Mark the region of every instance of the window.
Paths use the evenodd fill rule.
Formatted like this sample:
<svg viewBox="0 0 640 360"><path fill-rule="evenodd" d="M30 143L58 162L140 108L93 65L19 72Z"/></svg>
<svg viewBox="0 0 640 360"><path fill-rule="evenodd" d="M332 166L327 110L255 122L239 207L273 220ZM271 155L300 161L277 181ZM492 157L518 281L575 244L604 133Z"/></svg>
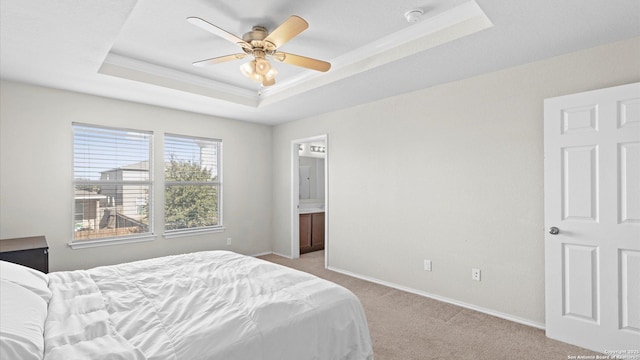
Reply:
<svg viewBox="0 0 640 360"><path fill-rule="evenodd" d="M152 234L151 220L152 182L152 163L151 159L152 133L143 131L107 128L73 123L74 156L73 161L74 191L74 218L73 222L74 236L71 246L105 240L118 241Z"/></svg>
<svg viewBox="0 0 640 360"><path fill-rule="evenodd" d="M164 142L165 182L165 235L197 231L222 229L221 188L221 140L165 134Z"/></svg>

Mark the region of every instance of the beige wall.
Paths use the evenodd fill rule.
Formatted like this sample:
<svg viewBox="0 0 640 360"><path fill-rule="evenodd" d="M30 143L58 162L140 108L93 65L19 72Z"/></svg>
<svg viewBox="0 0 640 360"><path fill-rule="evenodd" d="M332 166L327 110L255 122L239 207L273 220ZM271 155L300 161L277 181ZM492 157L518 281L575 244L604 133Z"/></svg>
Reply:
<svg viewBox="0 0 640 360"><path fill-rule="evenodd" d="M271 202L271 152L257 150L271 148L271 127L98 97L10 82L1 82L0 95L0 238L46 235L50 248L50 270L79 269L164 255L211 249L228 249L247 254L255 254L271 251L271 216L268 210ZM155 233L159 235L156 240L149 242L73 250L66 245L72 238L72 122L77 122L154 131L155 153ZM162 235L162 173L163 167L162 136L165 132L223 139L224 223L227 230L223 233L166 239ZM232 246L226 246L226 237L232 237Z"/></svg>
<svg viewBox="0 0 640 360"><path fill-rule="evenodd" d="M640 81L640 38L629 40L431 88L271 128L265 126L4 81L0 90L0 238L46 234L51 248L51 270L75 269L170 254L210 249L229 249L248 254L272 251L290 256L291 140L328 133L329 223L329 266L540 324L544 321L543 191L542 110L544 98ZM76 250L66 247L72 236L71 125L73 121L155 131L156 180L161 179L162 133L166 132L224 139L224 214L226 233L169 239L160 236L152 242ZM472 266L482 268L482 282L472 282L470 274ZM156 212L161 212L162 187L156 186ZM433 260L433 272L422 271L424 258ZM233 237L233 245L227 248L225 238ZM255 150L272 148L272 153Z"/></svg>
<svg viewBox="0 0 640 360"><path fill-rule="evenodd" d="M551 97L640 81L640 37L630 40L607 45L378 101L368 104L277 126L273 131L274 252L290 255L290 144L292 140L328 133L329 219L329 266L507 315L537 325L544 324L543 126L543 99ZM482 282L471 281L471 268L482 269ZM433 260L433 272L425 272L422 265L425 258Z"/></svg>

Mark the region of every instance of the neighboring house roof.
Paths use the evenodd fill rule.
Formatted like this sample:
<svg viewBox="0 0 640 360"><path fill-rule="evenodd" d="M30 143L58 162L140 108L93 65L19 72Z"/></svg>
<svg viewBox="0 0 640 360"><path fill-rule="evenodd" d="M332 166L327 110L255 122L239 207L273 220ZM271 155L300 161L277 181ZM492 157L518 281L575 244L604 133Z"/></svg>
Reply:
<svg viewBox="0 0 640 360"><path fill-rule="evenodd" d="M98 193L85 190L75 190L75 194L74 196L75 200L98 200L105 199L108 198L104 195L98 194Z"/></svg>
<svg viewBox="0 0 640 360"><path fill-rule="evenodd" d="M140 162L139 162L123 166L116 168L111 169L102 171L101 173L105 173L110 172L122 170L135 171L149 171L149 161L142 161Z"/></svg>

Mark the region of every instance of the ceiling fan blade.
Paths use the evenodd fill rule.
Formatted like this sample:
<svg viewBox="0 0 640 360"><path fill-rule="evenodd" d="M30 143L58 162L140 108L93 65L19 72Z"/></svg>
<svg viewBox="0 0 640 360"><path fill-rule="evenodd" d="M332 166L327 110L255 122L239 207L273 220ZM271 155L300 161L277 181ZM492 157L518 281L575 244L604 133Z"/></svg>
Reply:
<svg viewBox="0 0 640 360"><path fill-rule="evenodd" d="M331 68L331 64L328 62L293 54L282 52L278 52L273 55L273 58L277 60L288 64L302 67L318 71L325 72Z"/></svg>
<svg viewBox="0 0 640 360"><path fill-rule="evenodd" d="M307 29L309 25L304 19L296 15L292 15L269 34L264 40L273 43L277 49L299 34L303 31Z"/></svg>
<svg viewBox="0 0 640 360"><path fill-rule="evenodd" d="M251 48L251 45L246 42L242 39L214 25L200 18L196 17L188 17L187 21L194 25L199 27L204 30L214 34L227 40L234 43L238 44L244 48Z"/></svg>
<svg viewBox="0 0 640 360"><path fill-rule="evenodd" d="M193 63L194 66L202 67L206 66L220 63L230 61L241 59L246 57L249 54L241 53L237 53L239 54L234 54L218 57L213 58L199 61Z"/></svg>

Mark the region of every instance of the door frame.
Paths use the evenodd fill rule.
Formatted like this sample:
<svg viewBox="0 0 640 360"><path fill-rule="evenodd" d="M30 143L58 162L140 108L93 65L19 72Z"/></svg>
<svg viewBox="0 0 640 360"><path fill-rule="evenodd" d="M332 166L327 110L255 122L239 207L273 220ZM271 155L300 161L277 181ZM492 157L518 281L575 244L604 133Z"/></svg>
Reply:
<svg viewBox="0 0 640 360"><path fill-rule="evenodd" d="M291 187L290 208L291 230L290 238L291 240L291 258L296 259L300 257L299 234L299 215L298 211L299 199L299 144L314 141L323 141L325 145L324 172L324 183L325 191L324 195L325 205L325 252L324 267L328 268L329 248L329 194L328 177L329 149L328 134L320 135L292 140L290 145L291 155Z"/></svg>

